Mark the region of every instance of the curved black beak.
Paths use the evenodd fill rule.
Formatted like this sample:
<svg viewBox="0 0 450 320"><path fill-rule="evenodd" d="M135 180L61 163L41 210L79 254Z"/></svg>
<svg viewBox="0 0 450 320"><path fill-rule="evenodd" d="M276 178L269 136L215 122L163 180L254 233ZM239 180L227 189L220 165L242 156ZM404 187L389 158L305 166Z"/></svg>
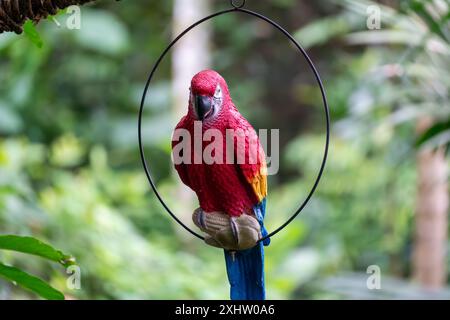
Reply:
<svg viewBox="0 0 450 320"><path fill-rule="evenodd" d="M195 110L197 115L200 121L201 120L202 121L210 111L212 106L212 102L210 97L201 95L197 95L193 98L195 98L194 105L195 103Z"/></svg>

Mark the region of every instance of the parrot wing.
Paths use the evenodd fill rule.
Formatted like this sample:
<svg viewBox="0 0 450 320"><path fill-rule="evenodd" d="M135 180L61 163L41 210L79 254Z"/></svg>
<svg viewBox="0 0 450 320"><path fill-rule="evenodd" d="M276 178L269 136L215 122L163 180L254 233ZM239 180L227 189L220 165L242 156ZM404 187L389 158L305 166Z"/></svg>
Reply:
<svg viewBox="0 0 450 320"><path fill-rule="evenodd" d="M245 135L245 150L240 150L236 143L234 143L235 158L239 152L245 151L245 160L243 164L236 160L236 170L243 176L246 183L248 183L249 189L258 200L259 204L267 195L267 168L264 150L261 145L258 137L254 129L248 121L237 111L233 110L234 116L234 120L229 127L235 130L242 130Z"/></svg>
<svg viewBox="0 0 450 320"><path fill-rule="evenodd" d="M266 210L267 182L267 165L264 150L254 129L248 121L236 110L232 113L235 113L237 121L234 125L235 128L243 130L245 137L245 151L247 156L243 164L236 163L236 168L239 174L243 176L245 181L249 187L248 189L257 200L257 203L253 203L253 211L261 227L261 232L263 237L267 237L268 233L264 225L264 221ZM268 246L270 243L270 237L263 240L261 245ZM234 144L235 155L237 155L239 151L238 145ZM249 161L249 157L252 152L254 153L253 157L253 161Z"/></svg>
<svg viewBox="0 0 450 320"><path fill-rule="evenodd" d="M186 164L182 162L182 163L173 165L178 173L179 176L183 183L192 189L191 183L190 182ZM186 129L186 124L187 118L183 117L177 125L174 131L181 129ZM172 151L178 143L182 142L173 138L172 139Z"/></svg>

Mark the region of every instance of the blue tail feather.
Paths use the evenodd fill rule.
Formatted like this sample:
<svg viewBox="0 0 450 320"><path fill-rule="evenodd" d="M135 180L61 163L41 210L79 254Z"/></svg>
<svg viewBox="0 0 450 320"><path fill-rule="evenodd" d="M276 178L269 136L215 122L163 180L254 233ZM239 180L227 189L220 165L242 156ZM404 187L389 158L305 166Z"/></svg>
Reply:
<svg viewBox="0 0 450 320"><path fill-rule="evenodd" d="M224 250L228 277L230 285L230 298L233 300L265 300L264 267L264 250L263 246L267 246L270 242L270 239L267 239L262 242L260 242L254 247L250 249L232 252ZM261 226L262 237L267 236L267 231L264 226L263 221L265 215L266 199L263 199L259 204L254 207L254 211L257 219Z"/></svg>
<svg viewBox="0 0 450 320"><path fill-rule="evenodd" d="M260 224L261 228L262 237L264 237L268 235L268 233L264 225L263 221L265 216L266 210L266 199L265 197L262 201L253 208L257 219ZM270 238L268 238L263 241L264 246L268 246L270 243Z"/></svg>
<svg viewBox="0 0 450 320"><path fill-rule="evenodd" d="M262 243L258 243L254 248L235 252L225 251L225 257L228 277L230 285L230 296L231 300L265 300L264 271L264 251Z"/></svg>

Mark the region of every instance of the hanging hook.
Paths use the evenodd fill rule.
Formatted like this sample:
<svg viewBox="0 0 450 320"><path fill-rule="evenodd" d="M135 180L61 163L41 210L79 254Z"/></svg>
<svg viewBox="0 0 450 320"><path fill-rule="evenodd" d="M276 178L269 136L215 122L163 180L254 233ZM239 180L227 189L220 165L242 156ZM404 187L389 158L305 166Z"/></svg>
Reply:
<svg viewBox="0 0 450 320"><path fill-rule="evenodd" d="M241 0L241 3L240 4L236 4L236 2L240 2L236 0L230 0L231 5L236 9L240 9L240 8L244 7L244 6L246 2L246 0Z"/></svg>

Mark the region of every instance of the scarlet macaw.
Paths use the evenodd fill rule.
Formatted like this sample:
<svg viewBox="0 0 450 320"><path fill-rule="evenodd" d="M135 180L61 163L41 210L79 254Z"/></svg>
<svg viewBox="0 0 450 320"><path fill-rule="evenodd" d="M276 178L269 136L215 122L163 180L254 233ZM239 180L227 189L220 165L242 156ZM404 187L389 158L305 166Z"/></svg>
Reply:
<svg viewBox="0 0 450 320"><path fill-rule="evenodd" d="M191 82L188 112L180 121L176 127L172 144L175 157L187 157L183 152L188 152L191 158L187 161L175 162L175 167L182 181L196 193L200 206L193 215L194 223L209 235L205 236L206 243L224 248L228 279L231 287L230 292L231 299L236 300L246 299L257 300L265 299L264 272L264 252L263 245L267 245L271 242L268 238L261 242L256 241L268 234L263 223L266 208L267 180L265 155L255 131L249 123L239 112L232 101L227 84L223 77L213 70L205 70L195 75ZM179 153L177 131L183 129L193 137L189 143L189 148ZM215 129L214 134L207 139L195 135L196 125L201 127L202 137L209 130ZM203 160L206 150L216 160L212 162ZM231 140L226 137L230 132L236 135ZM214 150L207 146L219 142ZM199 151L195 146L199 139L201 147ZM200 153L202 157L200 162L194 160Z"/></svg>

